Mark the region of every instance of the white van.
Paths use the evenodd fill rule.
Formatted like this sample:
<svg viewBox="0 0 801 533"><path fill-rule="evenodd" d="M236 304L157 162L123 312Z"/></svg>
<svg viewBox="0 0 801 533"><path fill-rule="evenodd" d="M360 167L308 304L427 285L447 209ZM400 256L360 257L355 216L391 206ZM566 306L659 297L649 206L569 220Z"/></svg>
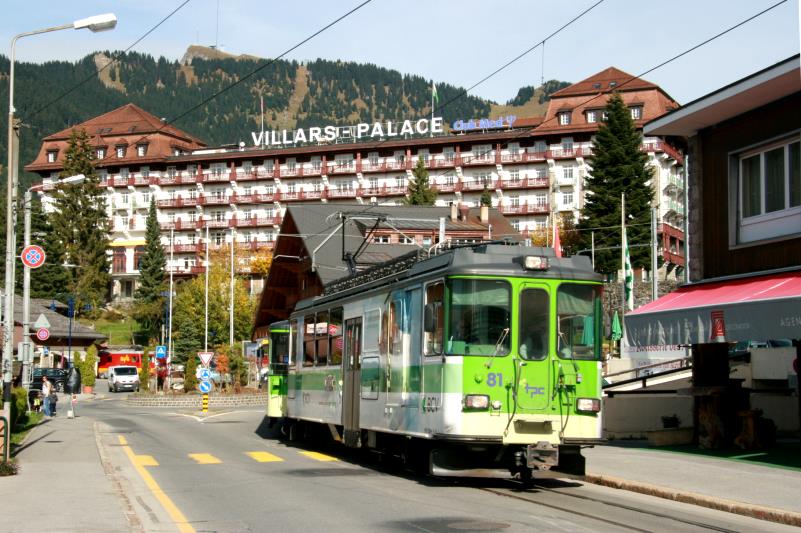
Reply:
<svg viewBox="0 0 801 533"><path fill-rule="evenodd" d="M138 372L138 368L134 366L113 366L108 369L108 382L109 392L117 392L121 390L126 390L139 391L140 385Z"/></svg>

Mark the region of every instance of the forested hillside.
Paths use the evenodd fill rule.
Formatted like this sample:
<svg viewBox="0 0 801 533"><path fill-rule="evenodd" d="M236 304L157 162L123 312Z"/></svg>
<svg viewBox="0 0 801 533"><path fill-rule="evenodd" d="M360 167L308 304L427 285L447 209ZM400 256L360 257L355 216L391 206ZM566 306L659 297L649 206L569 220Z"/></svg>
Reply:
<svg viewBox="0 0 801 533"><path fill-rule="evenodd" d="M40 64L17 63L15 75L15 103L17 116L24 121L20 153L22 166L33 160L43 137L130 102L135 103L153 114L171 120L266 63L265 59L229 56L193 46L181 62L137 53L102 52L90 55L75 63L56 61ZM289 128L428 116L431 112L430 80L373 65L321 59L307 63L279 60L175 122L176 126L214 145L249 141L249 132L260 125L260 94L264 102L266 127ZM463 89L438 81L439 113L449 123L459 118L481 118L499 112L524 111L519 115L536 113L553 89L549 85L564 82L548 82L549 91L527 87L513 100L502 106L474 96L462 95ZM0 166L5 180L7 113L0 114ZM0 55L0 102L8 99L8 58ZM92 75L113 58L120 59L98 76ZM22 184L29 184L33 177L22 173ZM62 94L85 81L82 86L60 99Z"/></svg>

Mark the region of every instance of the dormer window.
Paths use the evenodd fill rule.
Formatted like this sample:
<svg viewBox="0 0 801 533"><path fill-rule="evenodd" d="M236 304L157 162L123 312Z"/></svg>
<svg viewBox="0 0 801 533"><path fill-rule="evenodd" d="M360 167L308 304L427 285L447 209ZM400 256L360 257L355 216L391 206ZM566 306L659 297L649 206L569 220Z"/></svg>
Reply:
<svg viewBox="0 0 801 533"><path fill-rule="evenodd" d="M137 150L137 156L139 157L143 157L146 155L147 151L147 144L138 144L136 148Z"/></svg>
<svg viewBox="0 0 801 533"><path fill-rule="evenodd" d="M597 111L591 110L586 112L586 119L587 123L593 123L597 122Z"/></svg>
<svg viewBox="0 0 801 533"><path fill-rule="evenodd" d="M105 148L98 148L96 151L96 159L100 160L105 158L106 151Z"/></svg>
<svg viewBox="0 0 801 533"><path fill-rule="evenodd" d="M117 146L116 149L116 157L119 158L123 158L125 157L126 147L124 146Z"/></svg>
<svg viewBox="0 0 801 533"><path fill-rule="evenodd" d="M642 117L642 107L640 106L630 107L631 116L632 120L640 120Z"/></svg>
<svg viewBox="0 0 801 533"><path fill-rule="evenodd" d="M55 163L57 158L57 155L58 151L48 151L47 154L47 162L50 163Z"/></svg>
<svg viewBox="0 0 801 533"><path fill-rule="evenodd" d="M569 111L564 111L566 112L562 112L558 113L558 118L560 126L561 125L569 125L571 122L571 112Z"/></svg>

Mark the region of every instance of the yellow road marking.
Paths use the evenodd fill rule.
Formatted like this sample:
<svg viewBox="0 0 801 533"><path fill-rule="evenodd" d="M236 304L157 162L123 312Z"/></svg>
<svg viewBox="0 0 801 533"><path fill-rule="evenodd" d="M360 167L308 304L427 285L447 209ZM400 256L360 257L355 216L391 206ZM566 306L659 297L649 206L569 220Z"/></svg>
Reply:
<svg viewBox="0 0 801 533"><path fill-rule="evenodd" d="M187 454L199 464L220 464L223 462L217 458L210 454L202 453L193 453Z"/></svg>
<svg viewBox="0 0 801 533"><path fill-rule="evenodd" d="M130 461L145 483L148 488L167 512L182 533L195 533L195 529L189 524L187 519L172 501L160 487L148 471L144 467L138 457L148 457L146 456L137 456L127 444L126 439L122 436L118 436L120 444L123 444L123 449Z"/></svg>
<svg viewBox="0 0 801 533"><path fill-rule="evenodd" d="M143 466L160 466L153 456L147 455L134 455L135 459L138 465Z"/></svg>
<svg viewBox="0 0 801 533"><path fill-rule="evenodd" d="M326 455L321 453L309 451L298 452L312 459L325 462L332 461L338 461L338 459L334 457Z"/></svg>
<svg viewBox="0 0 801 533"><path fill-rule="evenodd" d="M255 451L251 452L244 452L249 456L258 462L282 462L283 459L268 452L260 451Z"/></svg>

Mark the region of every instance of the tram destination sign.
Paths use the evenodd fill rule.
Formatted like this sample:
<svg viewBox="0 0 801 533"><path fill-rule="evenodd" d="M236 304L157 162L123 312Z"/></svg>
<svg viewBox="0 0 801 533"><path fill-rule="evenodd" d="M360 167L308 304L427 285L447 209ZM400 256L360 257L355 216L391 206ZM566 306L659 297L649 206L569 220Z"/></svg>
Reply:
<svg viewBox="0 0 801 533"><path fill-rule="evenodd" d="M434 117L415 120L389 121L369 123L360 123L346 127L330 125L319 127L300 128L295 130L279 130L251 132L253 145L258 147L263 146L290 146L311 143L330 143L341 142L346 139L357 142L366 139L376 140L411 135L430 135L443 133L443 117Z"/></svg>

